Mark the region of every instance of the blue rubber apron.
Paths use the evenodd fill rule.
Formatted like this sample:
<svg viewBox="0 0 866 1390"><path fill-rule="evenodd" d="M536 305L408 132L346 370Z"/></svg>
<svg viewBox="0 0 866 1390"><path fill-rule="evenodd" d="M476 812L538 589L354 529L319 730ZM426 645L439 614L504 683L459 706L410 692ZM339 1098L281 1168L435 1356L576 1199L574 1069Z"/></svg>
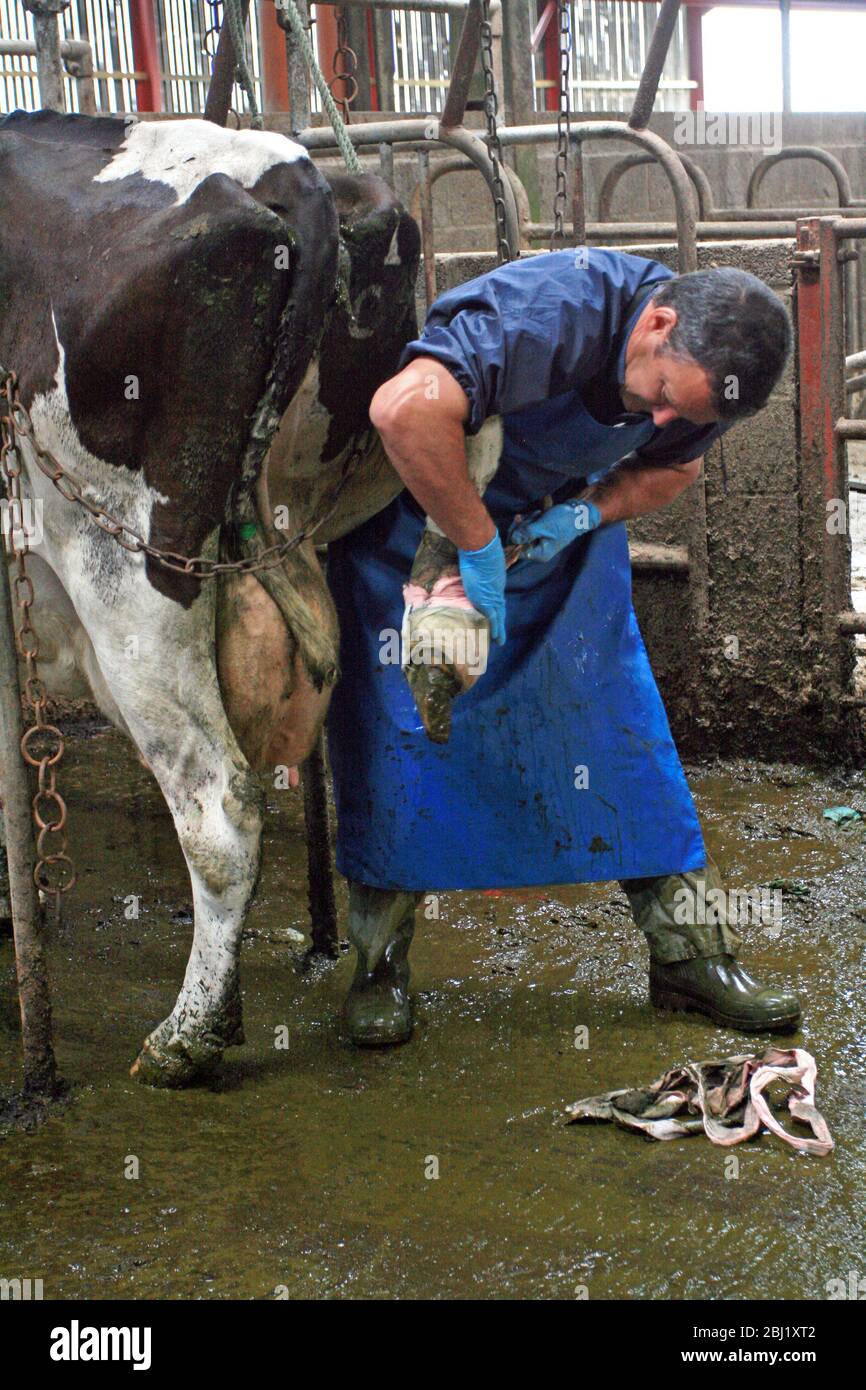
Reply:
<svg viewBox="0 0 866 1390"><path fill-rule="evenodd" d="M508 635L505 646L493 647L486 672L453 706L452 733L446 746L429 742L399 664L382 663L383 634L401 630L403 591L425 523L417 504L405 491L389 508L329 548L328 575L340 617L342 675L330 705L329 738L338 820L337 867L347 878L381 888L420 890L514 887L662 875L696 869L706 863L700 828L633 610L626 526L611 524L569 545L548 563L521 561L508 572L506 595ZM597 479L651 435L653 424L643 415L611 427L594 420L575 393L503 417L504 445L499 471L483 497L504 539L516 512L527 512L547 494L573 495L579 479Z"/></svg>

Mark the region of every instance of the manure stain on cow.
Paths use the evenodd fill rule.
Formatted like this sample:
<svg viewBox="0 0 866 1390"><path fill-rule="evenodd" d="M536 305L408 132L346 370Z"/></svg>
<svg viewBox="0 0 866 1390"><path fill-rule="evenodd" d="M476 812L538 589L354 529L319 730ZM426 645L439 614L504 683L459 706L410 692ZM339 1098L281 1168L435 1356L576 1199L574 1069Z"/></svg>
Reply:
<svg viewBox="0 0 866 1390"><path fill-rule="evenodd" d="M861 1038L866 967L861 949L866 839L822 824L823 806L866 799L864 774L829 781L804 770L794 786L777 785L772 771L733 764L691 775L710 848L732 888L778 878L806 883L808 895L786 899L782 935L774 940L747 926L747 960L757 974L802 988L806 1018L802 1042L819 1061L819 1102L839 1146L830 1160L804 1160L769 1138L739 1150L740 1178L725 1179L727 1154L698 1139L654 1145L605 1127L579 1130L561 1125L562 1107L582 1095L650 1080L678 1059L739 1051L745 1040L690 1016L658 1016L646 1003L645 948L614 885L437 895L433 920L420 911L413 961L420 1024L413 1042L392 1052L355 1052L340 1034L339 1009L354 966L349 955L304 973L290 931L307 929L301 794L268 790L263 875L241 957L247 1045L230 1051L213 1086L176 1094L147 1091L126 1076L141 1039L173 1002L190 946L189 882L169 817L150 777L118 735L90 730L72 736L62 778L80 880L50 945L59 1062L76 1089L72 1106L29 1135L14 1134L1 1143L0 1271L43 1278L46 1298L271 1298L281 1285L294 1297L570 1298L585 1284L592 1298L826 1298L826 1280L862 1266L866 1160ZM18 1054L10 945L0 942L0 1083L17 1080ZM741 827L758 822L813 832L752 839ZM575 1048L577 1025L588 1028L589 1047ZM130 894L139 896L139 918L125 916ZM285 1026L288 1047L275 1049L275 1031Z"/></svg>

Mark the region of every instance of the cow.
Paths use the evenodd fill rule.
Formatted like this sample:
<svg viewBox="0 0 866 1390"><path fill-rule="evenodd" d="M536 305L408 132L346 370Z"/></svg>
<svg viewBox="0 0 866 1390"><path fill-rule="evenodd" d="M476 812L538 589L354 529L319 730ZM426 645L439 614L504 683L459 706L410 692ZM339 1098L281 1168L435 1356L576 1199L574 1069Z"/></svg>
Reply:
<svg viewBox="0 0 866 1390"><path fill-rule="evenodd" d="M167 800L190 874L195 915L192 948L176 1005L145 1041L131 1072L145 1083L178 1087L210 1074L227 1047L243 1041L238 965L242 928L259 873L263 794L258 772L303 761L318 735L338 668L337 619L314 548L358 525L393 499L402 486L368 420L369 403L378 386L395 372L403 345L414 336L419 234L387 184L373 175L327 176L298 144L274 133L225 130L202 120L154 121L17 112L0 122L0 364L14 372L37 439L75 479L87 498L123 521L162 553L237 561L292 535L307 536L275 569L208 579L167 567L156 556L125 549L55 489L23 442L26 496L41 506L41 533L31 559L44 682L53 696L91 696L108 718L131 738Z"/></svg>

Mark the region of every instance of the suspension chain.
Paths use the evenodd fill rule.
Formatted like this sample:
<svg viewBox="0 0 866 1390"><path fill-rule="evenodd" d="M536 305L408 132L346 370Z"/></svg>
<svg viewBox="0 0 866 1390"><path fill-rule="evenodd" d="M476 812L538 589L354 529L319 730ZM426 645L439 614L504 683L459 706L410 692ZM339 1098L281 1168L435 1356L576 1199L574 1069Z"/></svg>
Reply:
<svg viewBox="0 0 866 1390"><path fill-rule="evenodd" d="M570 106L570 68L571 46L570 0L557 0L559 24L559 58L560 62L557 122L557 145L555 161L555 175L556 183L554 203L553 229L550 245L551 250L555 250L557 242L562 243L565 238L563 221L567 195L567 175L570 150L571 111Z"/></svg>
<svg viewBox="0 0 866 1390"><path fill-rule="evenodd" d="M38 467L65 499L76 504L89 514L97 526L125 549L133 553L142 552L165 569L202 580L229 573L256 573L278 567L287 554L315 535L335 511L342 491L369 449L374 433L371 426L361 433L343 465L340 477L326 502L326 509L316 524L283 541L262 549L255 555L246 556L236 561L219 561L204 555L188 557L152 545L131 527L85 496L74 476L61 466L50 451L40 446L36 439L30 414L21 402L15 373L5 373L0 366L0 394L6 401L7 413L0 418L5 437L20 435L27 439Z"/></svg>
<svg viewBox="0 0 866 1390"><path fill-rule="evenodd" d="M487 143L492 167L498 260L500 264L515 259L516 249L511 248L508 237L503 179L503 153L498 131L498 102L493 61L492 31L489 0L482 0L481 40L480 47L485 88L484 97L484 109L487 127Z"/></svg>
<svg viewBox="0 0 866 1390"><path fill-rule="evenodd" d="M53 896L55 912L59 915L61 895L73 887L76 880L75 866L68 853L66 804L56 785L57 770L65 751L65 741L59 729L46 719L47 694L38 670L39 642L30 618L35 596L32 580L27 570L29 539L22 506L21 485L22 463L17 433L14 378L9 376L0 389L9 411L0 417L0 473L4 479L8 506L8 539L16 570L11 589L18 614L16 643L26 668L24 692L33 712L32 722L22 736L20 747L25 762L37 771L37 789L31 803L36 835L37 860L34 871L35 884L46 896ZM6 563L1 542L0 563Z"/></svg>
<svg viewBox="0 0 866 1390"><path fill-rule="evenodd" d="M351 117L350 106L357 96L359 88L355 74L358 66L357 55L350 45L349 40L348 19L345 7L341 6L336 10L337 44L333 59L334 76L328 84L338 104L342 109L343 118L347 125ZM342 83L342 96L338 98L334 89L337 82Z"/></svg>

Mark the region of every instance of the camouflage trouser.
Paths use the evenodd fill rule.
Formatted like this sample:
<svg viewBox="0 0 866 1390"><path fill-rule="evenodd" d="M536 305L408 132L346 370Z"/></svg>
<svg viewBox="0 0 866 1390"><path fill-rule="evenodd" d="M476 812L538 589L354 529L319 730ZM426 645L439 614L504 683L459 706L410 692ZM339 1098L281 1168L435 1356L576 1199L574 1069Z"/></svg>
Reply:
<svg viewBox="0 0 866 1390"><path fill-rule="evenodd" d="M716 865L709 859L704 869L656 878L640 878L621 881L621 886L627 894L636 924L645 932L652 959L661 964L723 953L736 954L741 938L728 921L728 900Z"/></svg>

